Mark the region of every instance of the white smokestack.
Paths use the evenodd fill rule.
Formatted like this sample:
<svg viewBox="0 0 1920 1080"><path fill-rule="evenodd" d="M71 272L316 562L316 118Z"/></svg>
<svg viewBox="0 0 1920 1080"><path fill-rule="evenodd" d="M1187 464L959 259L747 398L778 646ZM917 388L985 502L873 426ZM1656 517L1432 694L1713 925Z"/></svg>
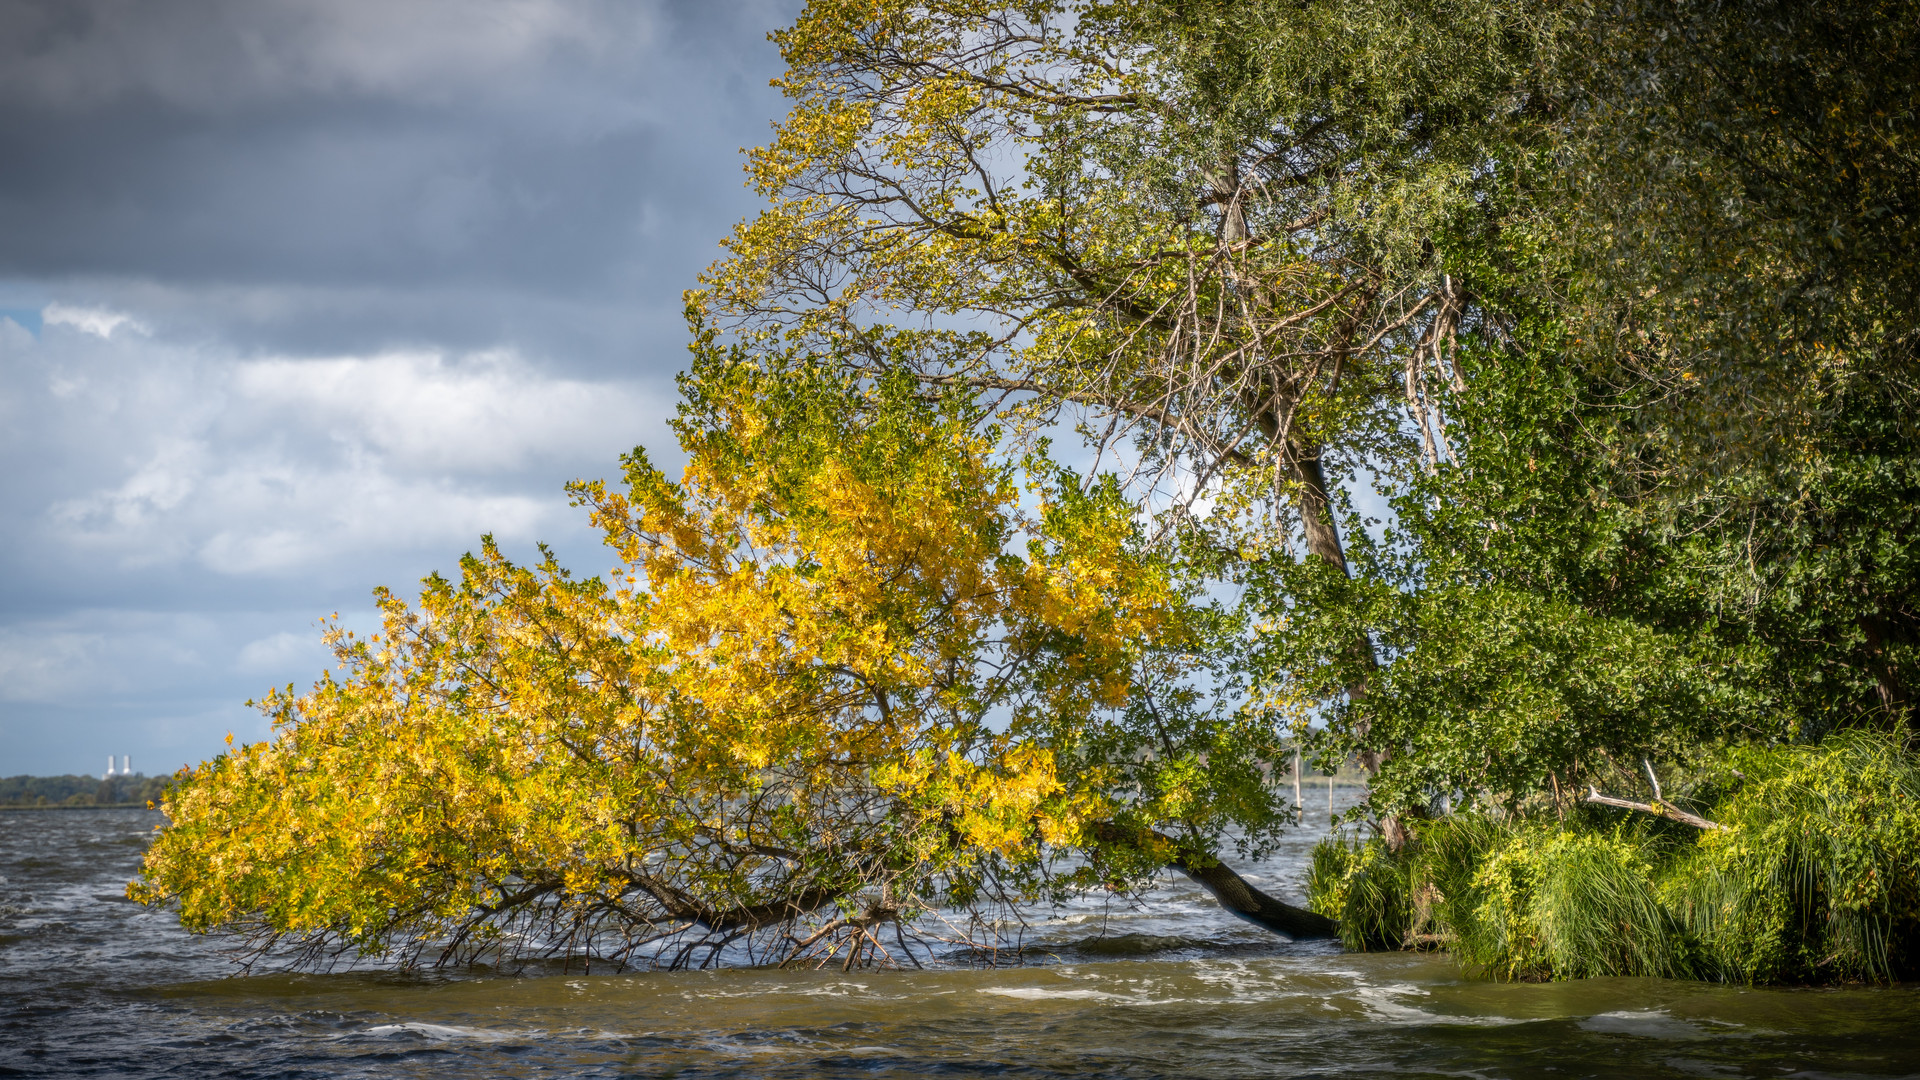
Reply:
<svg viewBox="0 0 1920 1080"><path fill-rule="evenodd" d="M130 764L130 755L123 755L122 760L122 775L131 776L132 772Z"/></svg>
<svg viewBox="0 0 1920 1080"><path fill-rule="evenodd" d="M109 779L115 775L114 768L114 757L110 753L106 772L101 779Z"/></svg>

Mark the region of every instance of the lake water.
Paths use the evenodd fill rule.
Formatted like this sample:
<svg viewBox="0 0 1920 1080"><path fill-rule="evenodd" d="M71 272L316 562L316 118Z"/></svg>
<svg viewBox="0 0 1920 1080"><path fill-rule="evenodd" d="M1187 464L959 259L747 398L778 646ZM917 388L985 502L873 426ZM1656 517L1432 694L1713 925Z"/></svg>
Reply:
<svg viewBox="0 0 1920 1080"><path fill-rule="evenodd" d="M1539 985L1468 980L1444 956L1346 953L1327 943L1289 945L1225 916L1183 879L1170 879L1144 910L1069 909L1039 927L1054 956L1030 967L841 974L750 971L516 978L435 978L377 972L233 977L219 941L185 935L168 914L147 912L122 897L158 814L109 811L0 811L0 1075L38 1077L531 1077L568 1076L781 1077L1180 1077L1437 1076L1464 1077L1920 1077L1920 988L1754 989L1633 978ZM1298 898L1305 854L1320 830L1302 829L1299 842L1247 875L1280 895Z"/></svg>

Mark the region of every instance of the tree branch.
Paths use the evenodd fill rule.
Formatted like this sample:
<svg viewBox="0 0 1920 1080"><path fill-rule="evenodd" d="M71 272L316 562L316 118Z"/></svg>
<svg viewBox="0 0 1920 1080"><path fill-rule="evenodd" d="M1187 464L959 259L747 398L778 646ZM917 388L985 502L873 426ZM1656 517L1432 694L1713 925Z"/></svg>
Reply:
<svg viewBox="0 0 1920 1080"><path fill-rule="evenodd" d="M1094 837L1102 842L1126 844L1143 849L1163 848L1172 851L1166 865L1178 870L1212 894L1222 907L1235 916L1292 940L1332 938L1338 936L1338 922L1311 911L1285 903L1263 892L1217 859L1189 851L1171 837L1152 829L1129 829L1104 821L1091 827Z"/></svg>
<svg viewBox="0 0 1920 1080"><path fill-rule="evenodd" d="M1725 827L1657 798L1649 804L1603 795L1590 785L1589 794L1584 801L1592 803L1634 810L1679 821L1701 829L1720 829Z"/></svg>

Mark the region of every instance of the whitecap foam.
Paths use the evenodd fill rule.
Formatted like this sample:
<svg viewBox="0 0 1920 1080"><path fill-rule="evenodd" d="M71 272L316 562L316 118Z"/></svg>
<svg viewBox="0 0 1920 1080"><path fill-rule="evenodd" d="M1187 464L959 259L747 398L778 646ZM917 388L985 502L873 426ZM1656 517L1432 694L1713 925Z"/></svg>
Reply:
<svg viewBox="0 0 1920 1080"><path fill-rule="evenodd" d="M1408 994L1427 996L1427 991L1402 984L1377 987L1359 987L1351 992L1374 1021L1398 1025L1424 1025L1428 1024L1483 1027L1507 1026L1529 1022L1523 1019L1495 1016L1463 1016L1432 1012L1393 1000L1393 996Z"/></svg>
<svg viewBox="0 0 1920 1080"><path fill-rule="evenodd" d="M869 988L867 983L837 982L803 989L796 991L802 996L814 997L818 996L841 997L867 993Z"/></svg>
<svg viewBox="0 0 1920 1080"><path fill-rule="evenodd" d="M1580 1028L1602 1034L1622 1034L1659 1039L1695 1039L1727 1034L1723 1032L1711 1032L1693 1023L1675 1018L1663 1010L1624 1010L1598 1014L1579 1021Z"/></svg>
<svg viewBox="0 0 1920 1080"><path fill-rule="evenodd" d="M445 1041L468 1039L484 1041L503 1041L528 1037L533 1033L479 1028L457 1025L446 1025L421 1022L402 1022L375 1026L366 1030L363 1034L385 1036L404 1034L412 1034Z"/></svg>
<svg viewBox="0 0 1920 1080"><path fill-rule="evenodd" d="M1109 1000L1116 1001L1127 1000L1117 995L1092 989L1056 989L1041 987L992 987L980 989L981 993L1027 1000Z"/></svg>

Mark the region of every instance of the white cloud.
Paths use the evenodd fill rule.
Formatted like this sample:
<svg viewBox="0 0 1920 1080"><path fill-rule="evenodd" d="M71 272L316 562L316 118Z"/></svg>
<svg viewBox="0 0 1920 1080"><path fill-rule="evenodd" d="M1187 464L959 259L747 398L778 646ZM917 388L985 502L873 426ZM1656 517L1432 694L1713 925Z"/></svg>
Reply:
<svg viewBox="0 0 1920 1080"><path fill-rule="evenodd" d="M10 772L54 773L98 768L97 753L131 753L135 767L153 775L221 751L226 730L248 741L267 736L267 720L245 704L275 686L307 687L333 664L310 609L189 612L119 608L83 608L43 617L18 617L0 610L0 765ZM378 623L371 610L344 611L344 623L363 630Z"/></svg>
<svg viewBox="0 0 1920 1080"><path fill-rule="evenodd" d="M195 548L196 559L208 569L229 574L289 574L309 566L355 560L371 553L438 548L450 556L488 532L521 542L536 539L543 528L558 529L565 506L561 498L456 490L438 484L400 479L375 470L314 472L284 483L247 469L235 469L212 479L206 510L194 523L204 528Z"/></svg>
<svg viewBox="0 0 1920 1080"><path fill-rule="evenodd" d="M612 560L559 488L566 478L614 474L618 452L643 442L671 461L669 373L684 359L677 295L753 197L737 183L736 146L760 141L783 103L766 84L779 62L763 31L790 21L800 0L14 0L0 3L0 100L35 167L16 177L5 202L12 276L0 284L0 309L21 312L0 331L0 613L0 697L0 758L16 769L63 772L66 748L132 750L137 762L193 760L217 749L225 728L258 720L238 704L268 683L312 677L311 659L272 671L276 634L307 635L315 613L362 604L371 585L406 586L492 532L516 558L542 538L582 573ZM45 622L42 616L115 606L204 616L204 625L104 617ZM476 352L509 341L522 355Z"/></svg>
<svg viewBox="0 0 1920 1080"><path fill-rule="evenodd" d="M237 667L247 673L271 672L276 674L291 668L303 666L318 670L327 666L330 658L319 631L315 630L304 634L282 631L249 642L240 649L236 657Z"/></svg>
<svg viewBox="0 0 1920 1080"><path fill-rule="evenodd" d="M201 442L178 437L164 438L130 476L110 490L56 504L52 511L55 519L81 531L104 528L141 528L150 525L156 517L180 506L193 491L205 466L206 448ZM56 383L54 390L58 395L62 388ZM70 396L76 391L69 389L63 396Z"/></svg>
<svg viewBox="0 0 1920 1080"><path fill-rule="evenodd" d="M99 689L95 676L98 656L107 640L104 634L32 628L0 630L0 701L53 701L75 692Z"/></svg>
<svg viewBox="0 0 1920 1080"><path fill-rule="evenodd" d="M50 619L28 620L0 626L0 702L55 702L77 696L131 692L162 669L178 670L198 665L199 658L189 641L204 634L203 620L194 617L135 612L101 612L87 611Z"/></svg>
<svg viewBox="0 0 1920 1080"><path fill-rule="evenodd" d="M662 436L664 405L633 383L583 381L541 371L506 350L459 356L424 351L335 358L247 360L162 338L118 336L50 338L33 348L0 351L0 410L22 425L28 442L44 431L44 452L60 459L64 478L46 481L38 517L46 539L71 556L108 559L120 568L197 565L224 575L287 577L325 567L347 568L391 561L400 552L427 552L444 561L488 532L511 544L557 538L582 530L581 513L567 506L562 484L577 475L608 475L622 450Z"/></svg>
<svg viewBox="0 0 1920 1080"><path fill-rule="evenodd" d="M490 351L457 358L429 352L313 360L275 359L240 364L233 377L234 390L253 407L325 432L341 446L362 448L408 470L465 473L521 468L539 459L565 459L636 441L643 423L660 413L633 385L556 378L534 369L510 351Z"/></svg>
<svg viewBox="0 0 1920 1080"><path fill-rule="evenodd" d="M141 335L150 333L149 327L129 315L95 307L75 307L56 302L48 305L42 311L43 324L49 326L66 325L82 332L109 340L122 326Z"/></svg>

